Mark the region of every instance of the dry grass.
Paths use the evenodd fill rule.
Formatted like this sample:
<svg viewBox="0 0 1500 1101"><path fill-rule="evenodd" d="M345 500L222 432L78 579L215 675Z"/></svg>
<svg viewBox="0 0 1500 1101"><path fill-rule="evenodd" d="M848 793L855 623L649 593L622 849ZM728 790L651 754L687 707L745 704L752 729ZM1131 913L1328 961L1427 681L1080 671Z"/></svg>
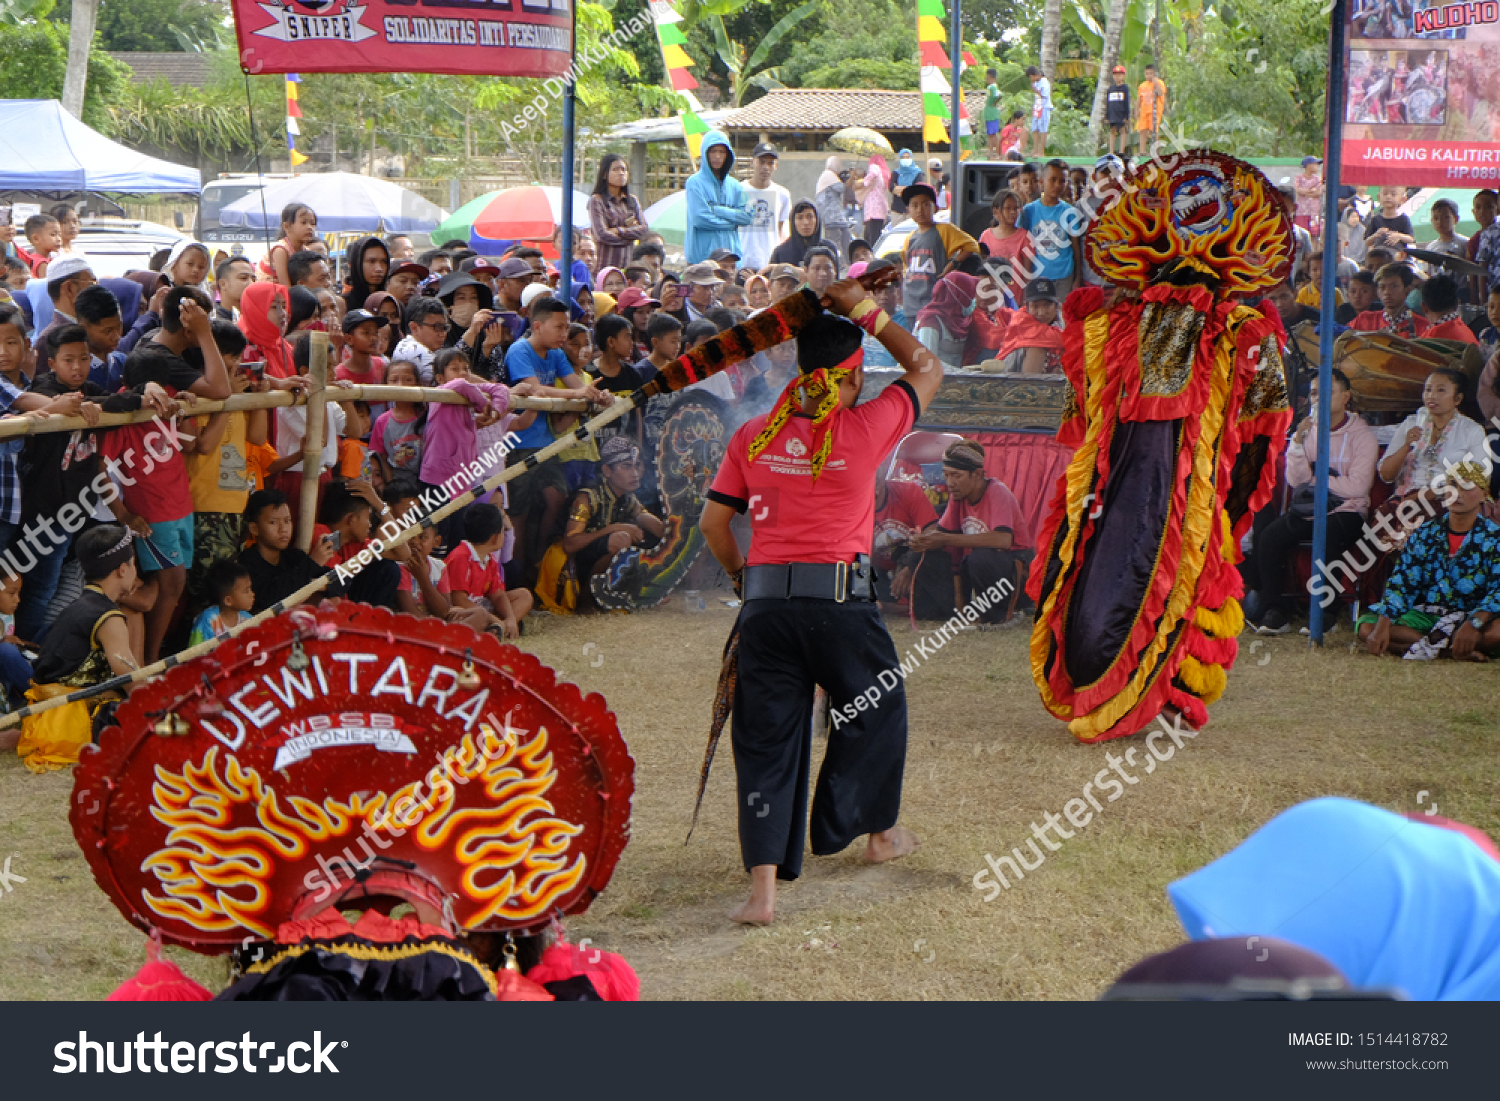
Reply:
<svg viewBox="0 0 1500 1101"><path fill-rule="evenodd" d="M570 925L572 935L624 953L641 973L644 997L660 999L964 999L1093 998L1127 965L1182 938L1164 886L1227 850L1278 811L1306 798L1337 793L1402 810L1415 809L1418 790L1434 791L1441 812L1500 835L1494 668L1444 662L1420 665L1347 653L1347 628L1326 653L1311 653L1297 636L1261 642L1243 655L1206 731L1137 784L1020 883L988 904L970 883L985 857L1020 844L1045 811L1058 812L1123 744L1079 746L1041 708L1026 665L1024 632L970 633L951 642L909 679L911 738L903 819L924 841L915 857L879 869L861 864L857 852L807 861L804 878L781 891L778 922L766 930L743 930L723 918L746 888L735 835L732 760L724 743L693 843L684 847L720 650L734 613L712 601L706 614L684 614L680 604L629 617L552 621L526 646L613 705L637 764L633 836L606 895ZM66 824L68 775L32 776L9 755L0 762L0 852L27 881L0 899L0 998L99 998L136 969L143 942L95 886ZM191 972L212 986L223 977L223 963L180 954ZM917 638L903 622L892 632L902 652Z"/></svg>

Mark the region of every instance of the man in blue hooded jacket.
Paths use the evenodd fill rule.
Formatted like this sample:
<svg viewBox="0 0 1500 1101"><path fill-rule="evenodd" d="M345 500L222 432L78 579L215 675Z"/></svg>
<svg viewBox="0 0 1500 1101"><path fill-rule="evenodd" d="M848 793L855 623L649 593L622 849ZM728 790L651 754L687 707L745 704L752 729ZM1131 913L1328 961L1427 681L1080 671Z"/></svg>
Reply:
<svg viewBox="0 0 1500 1101"><path fill-rule="evenodd" d="M748 211L740 183L731 175L735 158L727 138L721 132L711 131L704 137L699 170L687 181L686 258L689 265L707 261L714 250L722 248L738 253L740 249L738 227L750 224L754 216Z"/></svg>

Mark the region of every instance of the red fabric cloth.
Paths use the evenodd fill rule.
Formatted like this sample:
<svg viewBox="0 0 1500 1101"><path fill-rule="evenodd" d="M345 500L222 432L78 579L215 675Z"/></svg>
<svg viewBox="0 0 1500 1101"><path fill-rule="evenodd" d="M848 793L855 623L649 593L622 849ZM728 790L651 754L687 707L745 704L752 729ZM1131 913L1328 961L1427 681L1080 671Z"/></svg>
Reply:
<svg viewBox="0 0 1500 1101"><path fill-rule="evenodd" d="M183 973L177 965L169 960L150 960L131 978L123 983L107 997L106 1001L184 1002L213 1000L212 993Z"/></svg>
<svg viewBox="0 0 1500 1101"><path fill-rule="evenodd" d="M587 949L561 941L547 948L539 962L526 975L527 979L538 984L569 979L581 975L587 976L598 994L606 1001L639 1001L640 979L625 959L618 954L597 949Z"/></svg>
<svg viewBox="0 0 1500 1101"><path fill-rule="evenodd" d="M270 321L267 314L273 302L279 298L285 308L290 309L287 288L277 283L254 283L245 289L241 298L239 326L249 342L258 349L266 365L266 372L273 378L286 378L295 375L291 350L281 331Z"/></svg>
<svg viewBox="0 0 1500 1101"><path fill-rule="evenodd" d="M1024 309L1005 311L1007 321L1004 331L1004 340L1000 352L1000 359L1024 348L1040 348L1060 351L1063 347L1063 332L1050 325L1044 325Z"/></svg>

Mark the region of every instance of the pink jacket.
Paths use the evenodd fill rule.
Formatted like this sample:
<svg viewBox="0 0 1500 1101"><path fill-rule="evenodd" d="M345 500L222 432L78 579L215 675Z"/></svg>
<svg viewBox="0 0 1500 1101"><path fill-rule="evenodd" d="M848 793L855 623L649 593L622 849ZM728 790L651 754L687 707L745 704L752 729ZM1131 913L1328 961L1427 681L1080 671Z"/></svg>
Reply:
<svg viewBox="0 0 1500 1101"><path fill-rule="evenodd" d="M478 457L477 430L474 419L475 410L494 408L503 413L509 407L510 393L506 386L494 383L474 384L461 378L443 384L442 388L459 392L469 399L471 406L431 403L423 432L423 447L420 480L429 485L440 485L459 472L468 468Z"/></svg>
<svg viewBox="0 0 1500 1101"><path fill-rule="evenodd" d="M1380 448L1374 432L1357 414L1348 413L1342 425L1331 433L1329 493L1344 499L1334 512L1356 512L1363 516L1368 514ZM1317 453L1317 428L1313 427L1308 431L1304 444L1299 446L1295 441L1289 443L1286 454L1286 480L1289 487L1295 487L1313 481Z"/></svg>

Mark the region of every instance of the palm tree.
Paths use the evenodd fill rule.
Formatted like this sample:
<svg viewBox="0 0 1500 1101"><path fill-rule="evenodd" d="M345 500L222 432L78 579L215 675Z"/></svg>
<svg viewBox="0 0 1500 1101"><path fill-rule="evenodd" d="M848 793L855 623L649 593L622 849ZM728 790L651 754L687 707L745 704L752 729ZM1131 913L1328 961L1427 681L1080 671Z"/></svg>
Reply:
<svg viewBox="0 0 1500 1101"><path fill-rule="evenodd" d="M1040 48L1040 68L1050 84L1055 80L1062 16L1062 0L1046 0L1043 18Z"/></svg>
<svg viewBox="0 0 1500 1101"><path fill-rule="evenodd" d="M1089 125L1091 141L1097 149L1102 132L1107 89L1112 78L1111 72L1119 57L1122 33L1130 0L1108 0L1107 16L1102 54Z"/></svg>
<svg viewBox="0 0 1500 1101"><path fill-rule="evenodd" d="M779 79L779 66L757 70L773 48L794 26L815 13L818 8L818 0L808 0L775 23L752 52L745 46L730 39L721 14L710 14L709 20L715 38L717 55L728 70L731 78L731 107L739 107L744 96L752 86L768 90L784 88Z"/></svg>

